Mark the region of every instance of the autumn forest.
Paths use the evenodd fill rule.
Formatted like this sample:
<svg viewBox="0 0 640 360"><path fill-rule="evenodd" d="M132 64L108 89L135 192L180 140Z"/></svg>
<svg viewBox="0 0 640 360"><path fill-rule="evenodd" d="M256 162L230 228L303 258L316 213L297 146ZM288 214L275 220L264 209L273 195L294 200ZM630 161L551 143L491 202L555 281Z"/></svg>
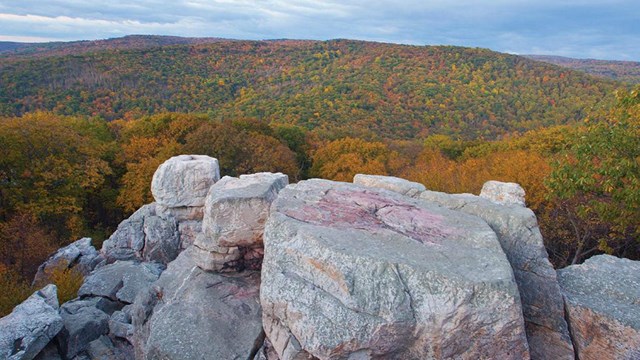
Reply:
<svg viewBox="0 0 640 360"><path fill-rule="evenodd" d="M242 41L149 37L136 36L112 40L0 49L0 288L0 317L31 291L31 280L39 264L58 248L87 235L97 248L124 218L152 200L149 188L152 174L163 161L176 154L204 154L219 158L222 176L267 171L288 173L291 182L312 177L351 181L355 173L391 175L422 183L430 190L477 193L487 179L521 183L527 193L527 204L537 215L551 261L559 268L603 252L640 260L640 86L595 76L576 70L484 49L438 46L411 46L341 40L323 41ZM55 274L61 284L79 282L70 274Z"/></svg>

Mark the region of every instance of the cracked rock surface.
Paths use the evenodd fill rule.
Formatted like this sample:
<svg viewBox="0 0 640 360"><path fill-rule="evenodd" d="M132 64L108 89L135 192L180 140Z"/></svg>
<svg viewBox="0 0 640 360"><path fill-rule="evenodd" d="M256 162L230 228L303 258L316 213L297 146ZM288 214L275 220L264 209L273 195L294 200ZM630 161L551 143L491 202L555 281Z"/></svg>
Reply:
<svg viewBox="0 0 640 360"><path fill-rule="evenodd" d="M160 275L164 268L161 264L155 263L141 263L133 261L116 261L115 263L104 266L100 268L86 278L83 284L78 291L78 295L82 297L87 296L99 296L124 303L129 304L133 302L138 292L142 291L149 287Z"/></svg>
<svg viewBox="0 0 640 360"><path fill-rule="evenodd" d="M566 299L567 315L576 352L580 359L640 359L640 261L617 258L609 255L599 255L586 260L582 265L573 265L558 271L558 278Z"/></svg>
<svg viewBox="0 0 640 360"><path fill-rule="evenodd" d="M180 235L178 231L178 224L173 216L159 216L157 212L157 203L152 203L143 206L128 218L119 224L117 229L103 244L101 252L109 263L119 260L134 260L153 261L166 264L173 260L180 251Z"/></svg>
<svg viewBox="0 0 640 360"><path fill-rule="evenodd" d="M264 236L265 249L260 294L266 335L281 359L326 358L384 358L388 359L475 358L521 359L529 357L518 291L511 268L495 234L487 224L478 218L405 197L389 191L323 180L309 180L285 187L272 205Z"/></svg>

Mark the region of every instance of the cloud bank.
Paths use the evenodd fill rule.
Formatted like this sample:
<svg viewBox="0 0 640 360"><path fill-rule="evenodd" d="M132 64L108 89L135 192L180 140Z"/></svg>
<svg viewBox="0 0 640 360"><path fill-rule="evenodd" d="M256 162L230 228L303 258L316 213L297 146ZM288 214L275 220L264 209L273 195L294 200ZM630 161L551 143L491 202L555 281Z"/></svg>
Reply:
<svg viewBox="0 0 640 360"><path fill-rule="evenodd" d="M45 2L33 0L10 0L0 2L0 40L13 41L59 41L101 39L134 34L147 34L244 39L270 39L285 38L322 40L337 38L344 38L424 45L440 44L490 48L497 51L524 54L549 54L575 57L640 61L640 27L636 23L640 16L640 3L635 0L610 0L606 2L593 0L538 1L524 0L457 0L392 1L384 0L253 0L176 0L172 1L152 0L131 1L113 0L106 3L89 2L85 0L49 0Z"/></svg>

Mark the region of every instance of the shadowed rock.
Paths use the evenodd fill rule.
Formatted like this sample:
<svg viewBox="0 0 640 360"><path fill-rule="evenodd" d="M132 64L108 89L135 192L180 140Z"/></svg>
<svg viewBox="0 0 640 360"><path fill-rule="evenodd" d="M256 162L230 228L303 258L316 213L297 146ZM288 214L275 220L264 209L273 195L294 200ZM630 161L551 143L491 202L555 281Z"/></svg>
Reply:
<svg viewBox="0 0 640 360"><path fill-rule="evenodd" d="M100 268L86 278L78 293L79 296L99 296L119 301L123 303L133 303L134 299L138 292L143 291L151 285L160 275L163 269L162 265L155 263L139 263L131 261L118 261L114 263Z"/></svg>
<svg viewBox="0 0 640 360"><path fill-rule="evenodd" d="M64 322L64 328L58 336L58 341L61 346L61 350L67 359L71 359L78 354L86 349L91 341L97 339L108 332L108 323L109 315L97 307L98 298L94 298L86 300L77 300L66 303L61 307L60 314Z"/></svg>
<svg viewBox="0 0 640 360"><path fill-rule="evenodd" d="M274 203L265 231L265 255L262 272L261 300L265 332L281 359L294 359L312 356L320 358L485 358L520 359L529 357L518 293L510 266L492 230L480 219L431 205L390 192L350 184L310 179L283 189Z"/></svg>
<svg viewBox="0 0 640 360"><path fill-rule="evenodd" d="M586 260L582 265L573 265L558 271L558 279L565 295L568 320L576 351L580 359L640 359L640 262L622 259L607 255L599 255Z"/></svg>
<svg viewBox="0 0 640 360"><path fill-rule="evenodd" d="M150 290L139 296L134 305L132 320L135 330L136 355L138 359L228 359L249 359L261 345L264 337L262 329L261 314L259 302L259 273L247 271L241 274L220 274L203 271L192 261L190 248L182 253L168 268Z"/></svg>
<svg viewBox="0 0 640 360"><path fill-rule="evenodd" d="M143 206L128 218L119 224L117 229L108 240L104 241L101 252L108 262L112 262L116 260L134 260L134 259L159 262L165 264L175 259L180 250L180 236L177 222L172 216L164 217L158 216L155 202Z"/></svg>

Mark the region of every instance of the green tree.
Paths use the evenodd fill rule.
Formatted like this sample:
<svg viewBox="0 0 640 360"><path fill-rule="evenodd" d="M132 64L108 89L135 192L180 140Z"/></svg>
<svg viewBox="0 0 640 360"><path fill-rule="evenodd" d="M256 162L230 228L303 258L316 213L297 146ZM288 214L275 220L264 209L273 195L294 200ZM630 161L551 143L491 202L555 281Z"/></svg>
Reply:
<svg viewBox="0 0 640 360"><path fill-rule="evenodd" d="M592 123L588 121L586 129L578 140L558 163L548 181L553 197L575 204L571 211L582 226L577 226L575 232L577 241L573 263L583 260L588 255L597 251L632 257L640 255L638 239L640 235L640 86L631 92L619 92L617 105L604 121Z"/></svg>

